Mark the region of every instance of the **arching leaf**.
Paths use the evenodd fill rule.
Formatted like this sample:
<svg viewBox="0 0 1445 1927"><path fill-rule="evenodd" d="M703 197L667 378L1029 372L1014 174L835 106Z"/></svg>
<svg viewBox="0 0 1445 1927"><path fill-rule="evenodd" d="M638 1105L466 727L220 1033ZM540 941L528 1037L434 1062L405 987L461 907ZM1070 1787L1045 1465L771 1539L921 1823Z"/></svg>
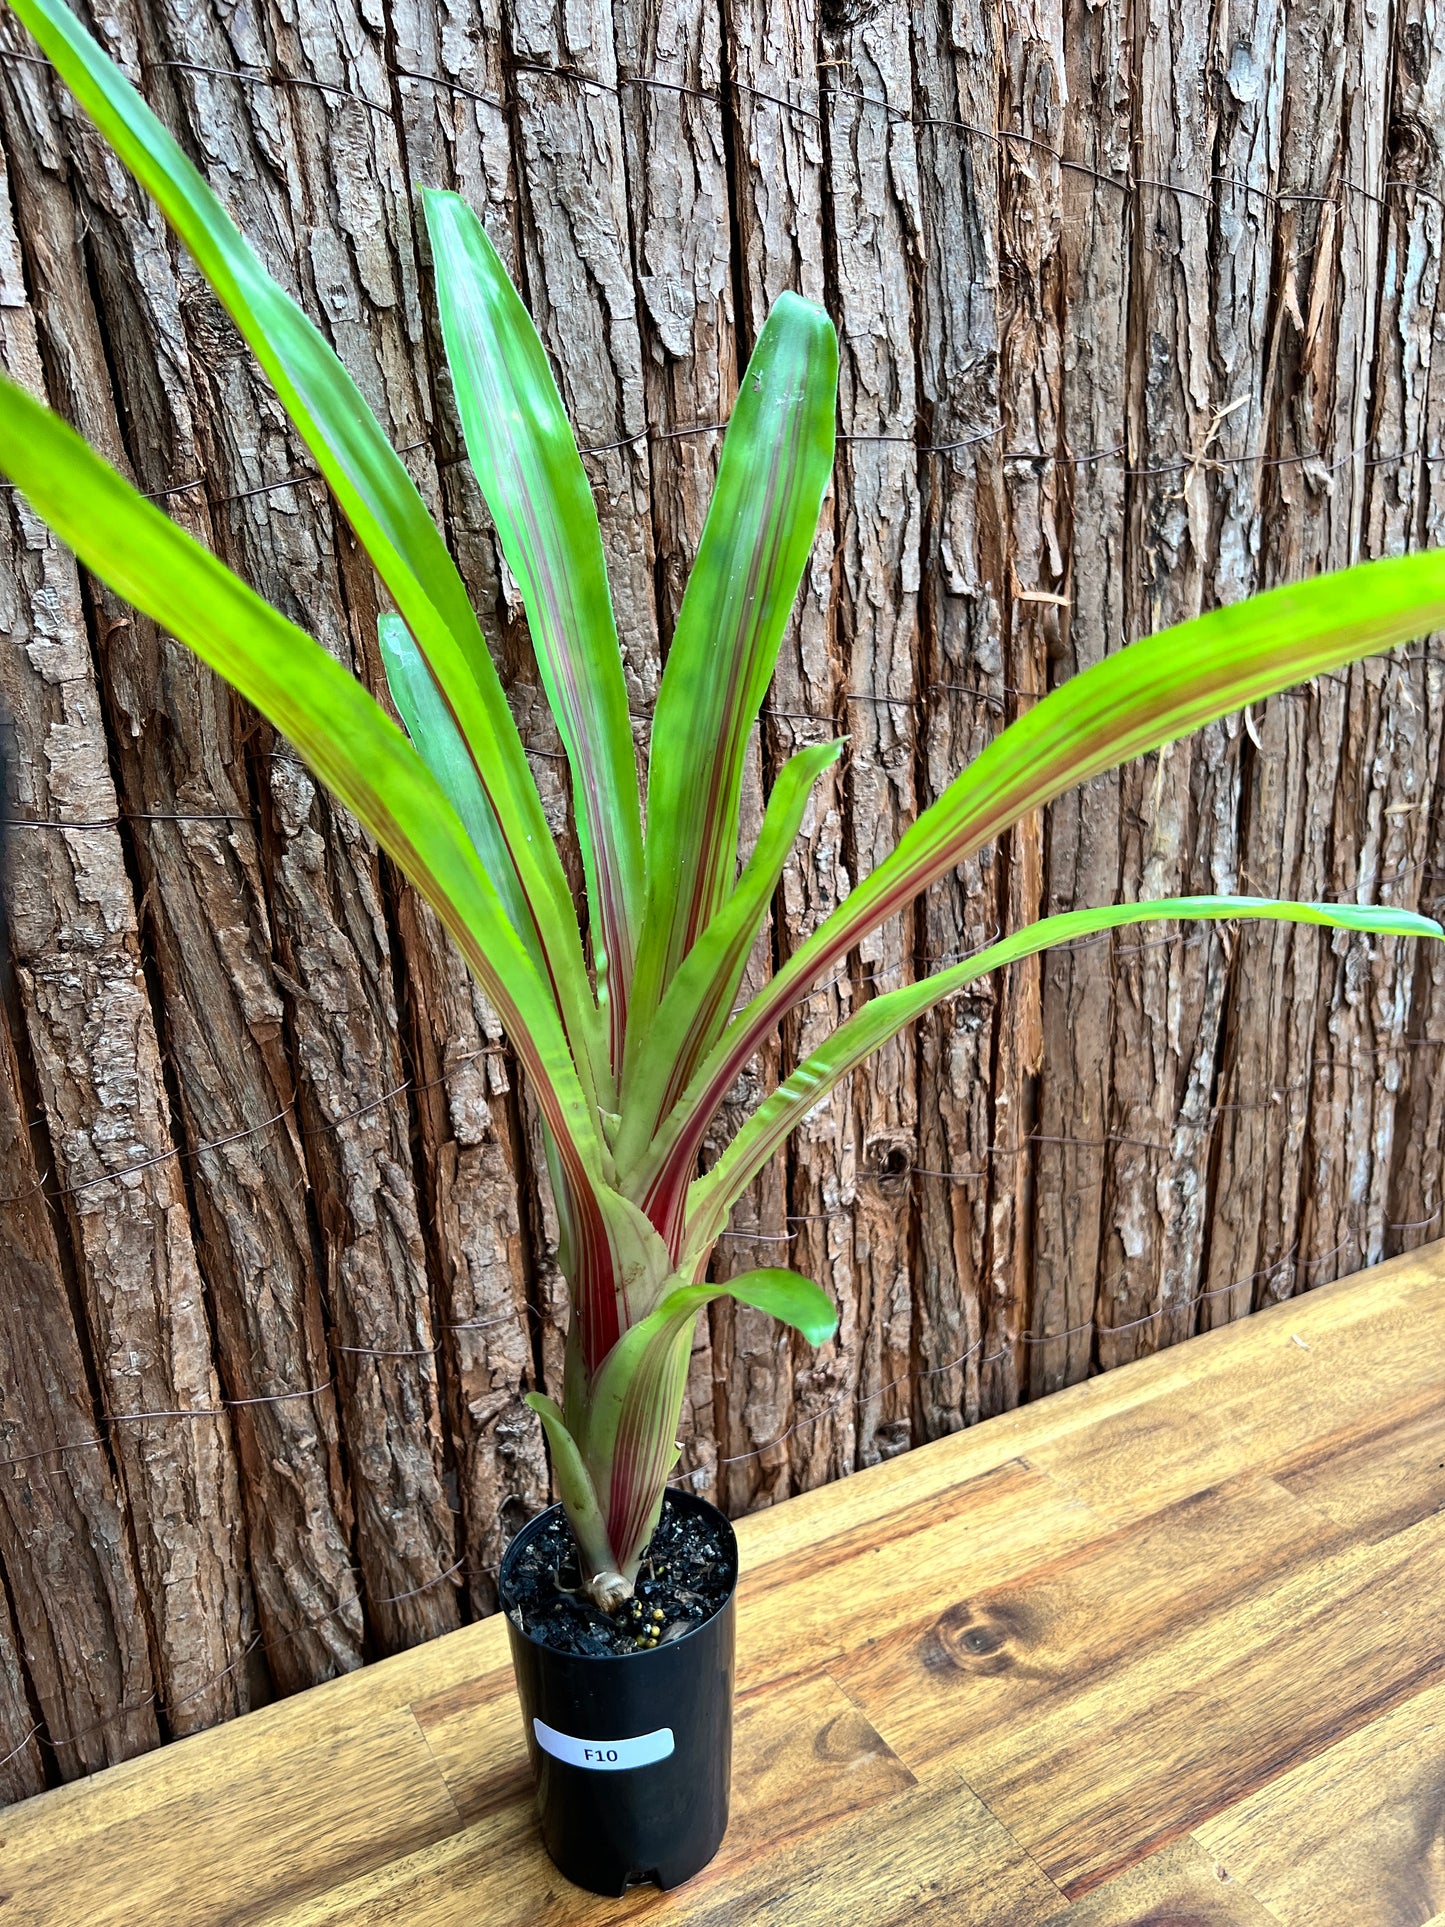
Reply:
<svg viewBox="0 0 1445 1927"><path fill-rule="evenodd" d="M957 964L922 981L872 999L797 1067L742 1127L712 1169L692 1185L687 1195L685 1245L680 1263L685 1270L701 1264L741 1192L801 1120L845 1076L925 1010L983 976L1037 952L1103 930L1144 922L1188 920L1273 920L1400 936L1441 937L1441 925L1415 913L1383 906L1302 903L1226 896L1166 899L1112 905L1061 914L1030 925Z"/></svg>
<svg viewBox="0 0 1445 1927"><path fill-rule="evenodd" d="M135 490L58 417L16 385L0 377L0 470L12 479L55 533L120 595L176 636L250 701L292 742L315 774L349 807L436 910L492 1002L535 1087L566 1175L592 1199L604 1153L551 996L514 930L454 808L413 747L357 679Z"/></svg>
<svg viewBox="0 0 1445 1927"><path fill-rule="evenodd" d="M567 883L513 719L458 571L408 471L333 349L289 294L268 274L212 190L144 100L61 0L13 0L14 10L139 183L154 198L255 354L396 603L456 721L491 804L517 885L529 902L548 959L549 975L586 1081L600 1050L598 1019Z"/></svg>
<svg viewBox="0 0 1445 1927"><path fill-rule="evenodd" d="M740 1072L785 1012L861 940L943 875L1028 813L1093 776L1294 684L1445 625L1445 549L1369 563L1268 592L1187 622L1136 643L1061 685L999 735L916 821L893 851L796 952L719 1040L670 1114L634 1181L648 1213L672 1242L676 1215L708 1127Z"/></svg>

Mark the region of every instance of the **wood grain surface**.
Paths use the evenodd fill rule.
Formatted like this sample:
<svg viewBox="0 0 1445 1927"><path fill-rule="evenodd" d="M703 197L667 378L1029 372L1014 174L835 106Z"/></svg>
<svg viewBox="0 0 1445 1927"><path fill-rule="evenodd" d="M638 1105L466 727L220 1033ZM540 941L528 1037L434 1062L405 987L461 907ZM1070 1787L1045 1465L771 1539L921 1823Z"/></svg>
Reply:
<svg viewBox="0 0 1445 1927"><path fill-rule="evenodd" d="M1408 1927L1445 1916L1445 1435L1445 1245L1435 1245L744 1520L732 1825L717 1860L684 1889L600 1901L563 1882L542 1853L503 1626L494 1618L11 1808L0 1821L0 1923L7 1927L166 1921L193 1927L608 1927L645 1918L700 1927L835 1927ZM1348 1360L1371 1361L1365 1393Z"/></svg>

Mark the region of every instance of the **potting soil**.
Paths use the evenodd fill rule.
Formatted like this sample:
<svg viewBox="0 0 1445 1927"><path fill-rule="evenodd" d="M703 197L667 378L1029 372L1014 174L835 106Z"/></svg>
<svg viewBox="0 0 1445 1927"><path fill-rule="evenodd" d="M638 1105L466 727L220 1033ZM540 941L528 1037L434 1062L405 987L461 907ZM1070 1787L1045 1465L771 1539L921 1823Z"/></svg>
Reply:
<svg viewBox="0 0 1445 1927"><path fill-rule="evenodd" d="M726 1601L734 1578L731 1557L712 1521L674 1504L669 1492L638 1577L634 1596L613 1616L602 1611L581 1590L581 1574L575 1542L563 1518L550 1521L523 1550L511 1571L504 1607L521 1630L534 1640L560 1652L601 1657L629 1654L676 1640L711 1617Z"/></svg>

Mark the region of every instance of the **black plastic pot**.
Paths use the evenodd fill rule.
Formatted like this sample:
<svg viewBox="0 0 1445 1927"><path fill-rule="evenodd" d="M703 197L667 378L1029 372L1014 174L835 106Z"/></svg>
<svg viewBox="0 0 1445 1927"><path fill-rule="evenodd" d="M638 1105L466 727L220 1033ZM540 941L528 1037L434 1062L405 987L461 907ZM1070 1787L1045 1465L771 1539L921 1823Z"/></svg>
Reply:
<svg viewBox="0 0 1445 1927"><path fill-rule="evenodd" d="M730 1784L737 1549L731 1525L714 1507L691 1493L673 1490L672 1501L715 1522L729 1554L732 1582L726 1601L711 1618L680 1637L649 1651L602 1657L563 1654L536 1642L507 1617L512 1655L537 1791L543 1841L553 1862L568 1879L592 1892L619 1897L630 1884L650 1881L667 1890L691 1878L715 1856L727 1826ZM497 1577L502 1608L509 1606L509 1570L523 1549L562 1509L557 1506L530 1522L510 1543Z"/></svg>

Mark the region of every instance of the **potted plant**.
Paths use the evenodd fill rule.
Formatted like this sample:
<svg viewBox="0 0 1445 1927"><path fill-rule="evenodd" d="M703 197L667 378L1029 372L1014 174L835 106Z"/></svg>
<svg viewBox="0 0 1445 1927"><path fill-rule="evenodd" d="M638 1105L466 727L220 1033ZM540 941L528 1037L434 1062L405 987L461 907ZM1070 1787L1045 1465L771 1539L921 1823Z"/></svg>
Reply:
<svg viewBox="0 0 1445 1927"><path fill-rule="evenodd" d="M434 907L497 1010L542 1113L572 1310L561 1403L534 1392L561 1501L513 1540L500 1576L549 1851L574 1880L613 1893L637 1876L675 1885L712 1857L726 1827L736 1544L726 1518L698 1498L668 1489L694 1322L708 1300L726 1294L826 1343L837 1316L818 1286L780 1268L709 1281L708 1258L738 1196L803 1116L842 1078L921 1012L988 972L1059 942L1140 920L1272 918L1400 935L1441 935L1431 920L1385 908L1208 896L1111 905L1043 919L919 983L870 999L771 1093L702 1176L702 1141L736 1079L782 1016L869 933L964 858L1070 786L1301 680L1445 623L1445 554L1382 561L1252 599L1137 643L1055 690L995 739L740 1012L733 1001L817 777L842 751L837 742L802 750L777 775L754 850L739 866L739 801L744 755L811 545L833 458L837 346L823 311L790 295L777 302L753 351L722 448L716 491L661 683L643 806L597 519L584 470L539 338L476 214L455 194L423 193L445 344L469 455L526 605L539 670L566 749L585 878L585 936L501 685L456 568L407 472L327 342L264 270L182 150L60 0L12 0L15 10L189 248L273 383L396 605L379 626L387 677L405 734L360 683L131 487L61 421L16 385L0 385L0 466L84 563L203 658L274 722Z"/></svg>

